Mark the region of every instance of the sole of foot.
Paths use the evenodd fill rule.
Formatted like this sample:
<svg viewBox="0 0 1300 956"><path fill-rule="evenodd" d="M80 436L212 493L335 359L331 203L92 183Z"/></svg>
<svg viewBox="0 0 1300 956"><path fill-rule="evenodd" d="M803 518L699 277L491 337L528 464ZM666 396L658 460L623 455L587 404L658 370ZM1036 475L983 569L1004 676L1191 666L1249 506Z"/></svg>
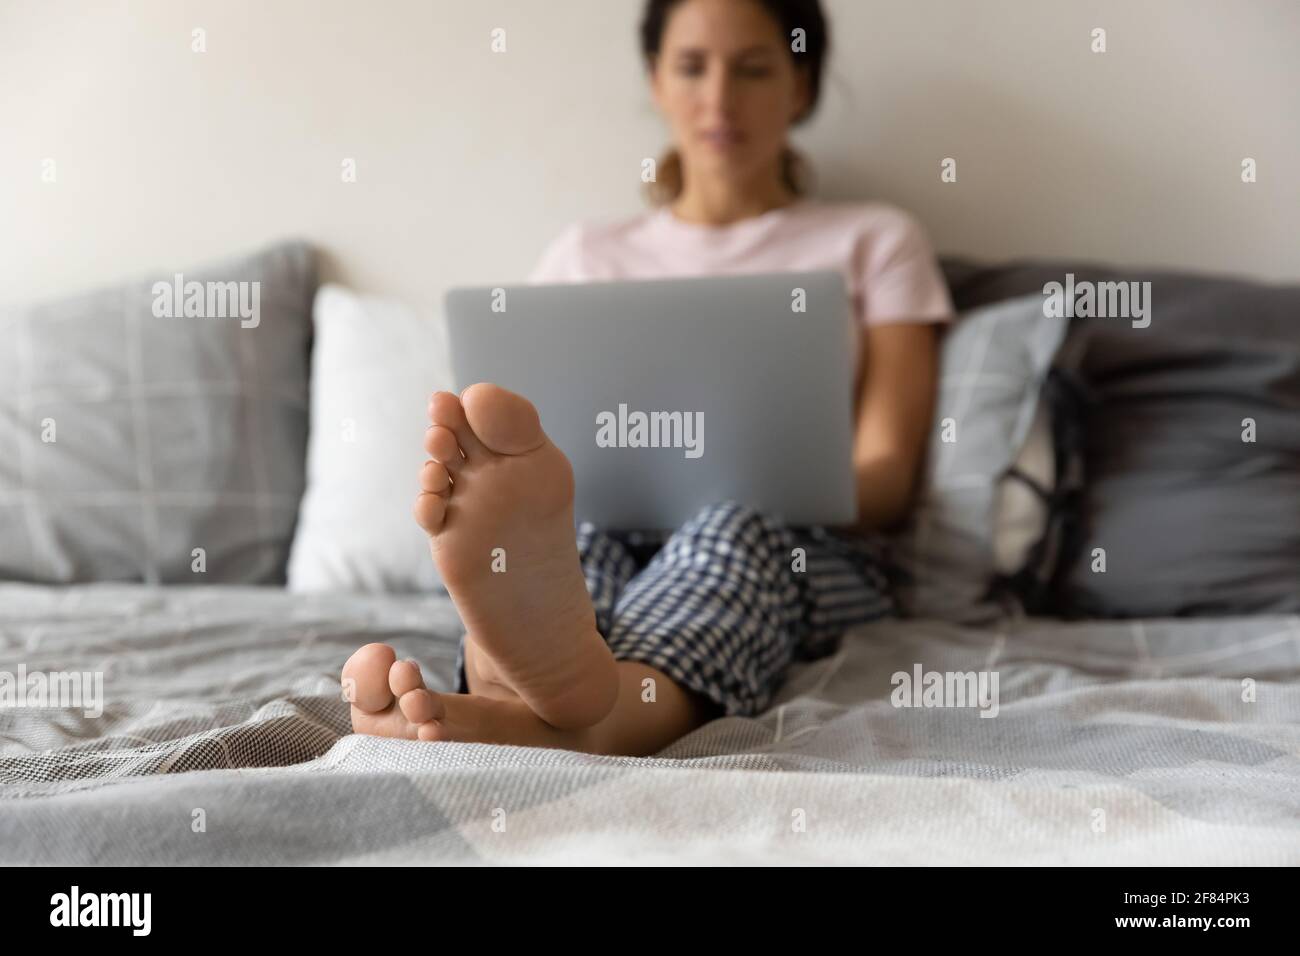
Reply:
<svg viewBox="0 0 1300 956"><path fill-rule="evenodd" d="M417 522L429 535L433 559L474 645L477 659L546 723L563 730L589 727L608 715L618 696L616 663L597 627L575 544L572 469L564 455L545 435L535 408L525 398L489 383L469 386L459 397L446 391L432 395L424 447L430 458L420 471L420 493L413 509Z"/></svg>

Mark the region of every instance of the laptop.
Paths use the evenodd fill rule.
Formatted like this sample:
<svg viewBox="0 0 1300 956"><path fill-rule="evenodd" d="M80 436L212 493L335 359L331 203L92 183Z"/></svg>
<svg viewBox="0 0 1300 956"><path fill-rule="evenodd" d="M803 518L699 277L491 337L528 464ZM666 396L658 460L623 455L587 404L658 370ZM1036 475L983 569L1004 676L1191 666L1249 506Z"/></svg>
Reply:
<svg viewBox="0 0 1300 956"><path fill-rule="evenodd" d="M526 396L538 409L544 430L572 462L576 485L575 518L614 531L675 529L705 505L733 499L794 526L851 524L857 512L851 457L853 433L853 381L857 343L841 273L825 271L673 279L451 289L445 299L451 371L458 390L483 380Z"/></svg>

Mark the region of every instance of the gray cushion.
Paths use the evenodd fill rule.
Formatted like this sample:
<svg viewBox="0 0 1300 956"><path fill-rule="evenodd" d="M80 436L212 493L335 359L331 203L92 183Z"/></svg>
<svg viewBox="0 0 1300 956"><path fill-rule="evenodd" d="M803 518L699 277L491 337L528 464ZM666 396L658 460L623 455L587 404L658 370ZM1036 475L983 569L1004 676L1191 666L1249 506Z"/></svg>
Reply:
<svg viewBox="0 0 1300 956"><path fill-rule="evenodd" d="M1064 335L1066 320L1045 316L1041 296L1030 296L964 312L946 335L942 346L939 389L922 493L905 529L894 539L894 559L905 577L897 592L906 611L912 615L972 621L998 612L987 600L997 572L994 539L995 507L998 487L1023 447L1036 413L1043 382Z"/></svg>
<svg viewBox="0 0 1300 956"><path fill-rule="evenodd" d="M0 400L0 556L0 578L50 583L96 581L273 583L282 580L304 478L310 309L315 286L314 256L306 245L291 242L230 262L200 268L168 269L119 286L37 305L0 307ZM204 305L230 317L167 317L185 308L170 309L157 282L172 286L179 271L185 282L204 283ZM206 297L209 283L244 282L245 304L259 308L243 314Z"/></svg>
<svg viewBox="0 0 1300 956"><path fill-rule="evenodd" d="M1079 281L1151 281L1152 319L1147 329L1121 319L1076 319L1060 364L1084 398L1082 460L1085 477L1078 536L1057 572L1046 611L1073 616L1156 616L1300 611L1300 287L1167 272L1143 272L1069 263L1020 263L993 268L949 261L946 271L959 306L1034 291L1072 271ZM1254 420L1255 442L1243 442L1243 419ZM1095 556L1104 553L1104 571Z"/></svg>

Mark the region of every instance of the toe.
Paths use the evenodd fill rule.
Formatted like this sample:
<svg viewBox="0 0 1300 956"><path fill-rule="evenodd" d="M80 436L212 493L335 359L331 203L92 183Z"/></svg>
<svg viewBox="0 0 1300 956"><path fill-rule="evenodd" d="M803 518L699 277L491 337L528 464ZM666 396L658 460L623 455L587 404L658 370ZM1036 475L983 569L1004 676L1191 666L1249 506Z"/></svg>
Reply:
<svg viewBox="0 0 1300 956"><path fill-rule="evenodd" d="M420 487L422 492L440 495L448 493L451 488L450 474L441 462L434 460L426 462L422 467L420 474Z"/></svg>
<svg viewBox="0 0 1300 956"><path fill-rule="evenodd" d="M422 466L419 481L421 490L413 507L413 514L418 525L431 535L436 534L441 530L446 513L447 499L450 494L452 486L450 475L446 467L437 461L428 461Z"/></svg>
<svg viewBox="0 0 1300 956"><path fill-rule="evenodd" d="M442 426L452 431L466 458L470 458L484 450L483 445L475 434L468 421L461 399L453 393L440 391L433 394L429 404L429 414L431 422L436 426Z"/></svg>
<svg viewBox="0 0 1300 956"><path fill-rule="evenodd" d="M447 497L431 493L423 492L417 496L413 509L413 515L418 525L428 534L433 535L439 533L442 528L446 514L447 506Z"/></svg>
<svg viewBox="0 0 1300 956"><path fill-rule="evenodd" d="M461 452L461 446L454 432L444 425L436 424L429 427L426 431L424 442L425 450L432 459L443 465L444 469L451 471L458 467L463 460Z"/></svg>
<svg viewBox="0 0 1300 956"><path fill-rule="evenodd" d="M356 708L369 713L379 712L391 705L395 696L389 685L389 678L396 656L392 648L382 643L372 643L364 646L355 652L344 666L342 676L344 695Z"/></svg>
<svg viewBox="0 0 1300 956"><path fill-rule="evenodd" d="M446 741L452 738L442 723L436 719L419 724L416 728L417 739L424 742Z"/></svg>
<svg viewBox="0 0 1300 956"><path fill-rule="evenodd" d="M524 454L540 447L546 439L535 407L525 398L493 384L480 383L470 386L462 394L463 411L473 432L488 449L499 454L510 455Z"/></svg>
<svg viewBox="0 0 1300 956"><path fill-rule="evenodd" d="M408 721L416 725L425 723L429 721L441 719L444 715L445 710L440 701L439 695L425 689L415 689L399 697L399 708Z"/></svg>
<svg viewBox="0 0 1300 956"><path fill-rule="evenodd" d="M399 698L414 690L426 688L418 664L411 660L401 660L393 662L388 673L388 683L392 696Z"/></svg>

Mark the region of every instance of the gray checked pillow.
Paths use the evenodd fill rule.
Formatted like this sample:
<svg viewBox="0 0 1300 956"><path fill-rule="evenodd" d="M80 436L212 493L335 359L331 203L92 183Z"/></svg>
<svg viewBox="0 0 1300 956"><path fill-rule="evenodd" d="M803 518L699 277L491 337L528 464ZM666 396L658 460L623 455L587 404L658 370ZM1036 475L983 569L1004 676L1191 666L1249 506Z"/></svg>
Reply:
<svg viewBox="0 0 1300 956"><path fill-rule="evenodd" d="M281 583L304 482L310 313L316 282L313 253L302 243L287 243L234 261L193 269L165 270L113 288L23 307L0 307L0 448L0 579L61 584L102 580L160 583Z"/></svg>
<svg viewBox="0 0 1300 956"><path fill-rule="evenodd" d="M904 576L897 593L905 611L911 615L956 620L973 620L994 615L998 609L985 601L999 571L998 525L1001 485L1024 448L1038 414L1042 387L1065 333L1068 319L1044 316L1044 297L1030 295L963 313L945 337L941 348L939 389L922 490L909 522L893 542L894 559Z"/></svg>

